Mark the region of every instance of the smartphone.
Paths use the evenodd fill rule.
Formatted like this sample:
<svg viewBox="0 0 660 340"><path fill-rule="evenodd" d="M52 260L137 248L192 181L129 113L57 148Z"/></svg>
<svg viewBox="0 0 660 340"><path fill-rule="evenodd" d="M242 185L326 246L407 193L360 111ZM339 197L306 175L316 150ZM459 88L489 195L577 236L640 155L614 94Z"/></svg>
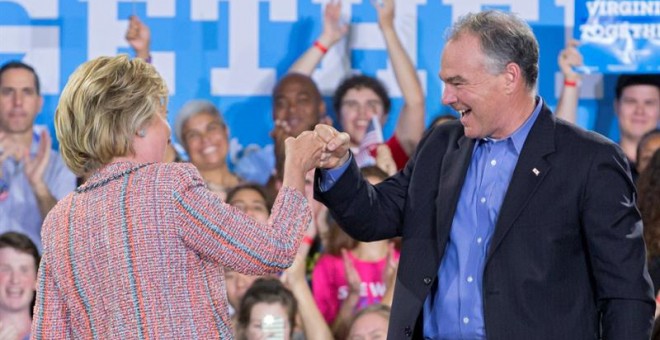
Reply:
<svg viewBox="0 0 660 340"><path fill-rule="evenodd" d="M262 332L265 339L270 340L285 340L285 319L271 315L267 315L262 319L261 328Z"/></svg>

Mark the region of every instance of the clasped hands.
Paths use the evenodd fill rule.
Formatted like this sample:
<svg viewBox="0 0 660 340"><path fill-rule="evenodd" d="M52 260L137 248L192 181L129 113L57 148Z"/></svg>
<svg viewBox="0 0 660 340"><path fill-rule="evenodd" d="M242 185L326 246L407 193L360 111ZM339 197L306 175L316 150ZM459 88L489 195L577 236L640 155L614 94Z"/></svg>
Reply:
<svg viewBox="0 0 660 340"><path fill-rule="evenodd" d="M317 124L313 131L305 131L296 137L288 137L285 141L286 162L291 162L291 166L301 167L304 172L316 168L331 169L339 166L345 163L349 158L349 144L350 138L348 134L344 132L340 132L331 126L323 124Z"/></svg>

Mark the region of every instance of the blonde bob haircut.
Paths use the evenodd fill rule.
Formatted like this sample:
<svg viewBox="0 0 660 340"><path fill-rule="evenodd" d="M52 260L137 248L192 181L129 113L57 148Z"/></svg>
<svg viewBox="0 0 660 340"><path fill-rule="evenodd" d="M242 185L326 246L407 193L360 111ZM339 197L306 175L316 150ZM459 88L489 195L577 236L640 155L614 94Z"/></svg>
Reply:
<svg viewBox="0 0 660 340"><path fill-rule="evenodd" d="M147 125L157 112L166 109L168 91L165 83L153 66L138 58L131 60L126 54L113 57L100 57L89 61L78 67L70 77L61 95L55 114L55 123L56 135L60 143L60 152L67 166L78 175L88 174L111 162L113 158L134 154L133 139L138 131Z"/></svg>

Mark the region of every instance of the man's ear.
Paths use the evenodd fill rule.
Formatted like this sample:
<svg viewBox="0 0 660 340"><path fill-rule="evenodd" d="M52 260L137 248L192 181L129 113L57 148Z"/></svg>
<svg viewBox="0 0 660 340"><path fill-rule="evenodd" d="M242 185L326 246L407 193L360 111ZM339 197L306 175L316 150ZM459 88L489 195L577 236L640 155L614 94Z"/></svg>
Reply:
<svg viewBox="0 0 660 340"><path fill-rule="evenodd" d="M520 86L525 86L524 81L522 74L522 71L519 65L513 62L511 62L506 65L504 70L505 82L505 94L509 95L509 94L513 93L516 88Z"/></svg>

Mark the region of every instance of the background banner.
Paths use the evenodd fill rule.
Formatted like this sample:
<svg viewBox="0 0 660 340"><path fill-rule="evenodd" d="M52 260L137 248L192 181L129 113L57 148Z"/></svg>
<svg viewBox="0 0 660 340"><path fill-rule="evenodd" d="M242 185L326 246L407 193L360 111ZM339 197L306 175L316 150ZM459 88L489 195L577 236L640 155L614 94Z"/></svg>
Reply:
<svg viewBox="0 0 660 340"><path fill-rule="evenodd" d="M48 125L53 133L52 121L59 95L68 77L78 65L97 56L131 52L125 38L129 15L136 14L151 28L153 63L166 80L170 90L169 118L172 123L179 108L188 100L195 98L210 99L223 113L231 131L231 153L235 159L246 147L260 149L272 143L268 133L272 129L270 93L276 81L284 75L290 66L316 39L321 32L324 0L0 0L0 63L17 58L34 66L41 77L45 106L36 123ZM452 112L441 105L442 84L438 78L440 54L442 50L445 30L462 14L488 9L497 9L514 12L531 24L541 46L539 93L554 108L562 81L558 73L557 56L572 32L574 13L574 0L397 0L395 24L400 38L417 69L426 95L427 122L437 115ZM384 82L394 100L388 121L383 128L386 139L392 133L401 104L400 95L377 23L377 16L370 0L342 0L343 21L351 24L349 36L329 51L314 75L328 102L335 87L343 77L358 71L378 77ZM618 139L611 103L614 82L600 76L584 80L578 119L579 124Z"/></svg>
<svg viewBox="0 0 660 340"><path fill-rule="evenodd" d="M575 0L575 29L574 33L581 43L579 49L584 58L584 72L591 73L660 73L660 1L596 0L589 1L581 0Z"/></svg>

